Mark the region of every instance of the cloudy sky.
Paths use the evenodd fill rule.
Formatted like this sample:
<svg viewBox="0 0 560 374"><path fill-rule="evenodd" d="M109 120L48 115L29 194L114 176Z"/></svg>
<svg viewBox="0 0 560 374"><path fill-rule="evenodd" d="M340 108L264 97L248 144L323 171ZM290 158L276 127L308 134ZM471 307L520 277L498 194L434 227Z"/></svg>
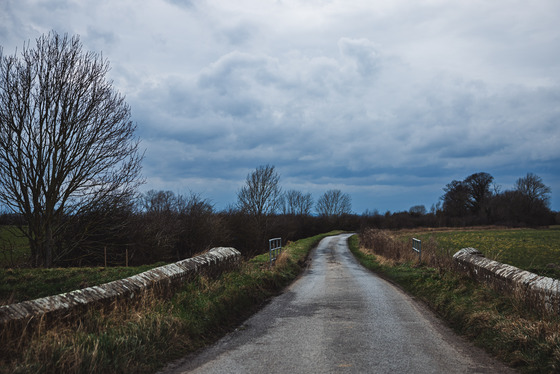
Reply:
<svg viewBox="0 0 560 374"><path fill-rule="evenodd" d="M489 172L502 190L511 189L517 178L535 172L552 189L551 208L560 211L560 2L556 0L471 0L467 1L413 0L199 0L0 0L0 43L7 55L50 30L72 35L79 34L85 49L103 53L111 65L110 78L129 104L146 152L142 170L147 182L143 189L163 189L185 194L193 191L212 201L219 210L234 202L247 174L260 165L273 164L281 176L282 188L311 192L316 200L327 189L340 189L351 196L354 212L407 210L414 205L425 205L428 211L443 193L442 188L453 179L461 180L475 172Z"/></svg>

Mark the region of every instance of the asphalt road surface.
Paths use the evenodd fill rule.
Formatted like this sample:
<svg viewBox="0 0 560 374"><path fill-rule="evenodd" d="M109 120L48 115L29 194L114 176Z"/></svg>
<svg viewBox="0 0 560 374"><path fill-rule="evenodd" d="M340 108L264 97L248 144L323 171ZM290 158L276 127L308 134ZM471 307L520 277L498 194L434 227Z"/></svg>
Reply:
<svg viewBox="0 0 560 374"><path fill-rule="evenodd" d="M296 282L236 330L211 347L195 355L191 355L168 366L162 373L395 373L511 373L512 371L455 335L427 310L395 287L364 268L354 258L347 246L348 234L324 239L312 253L311 265Z"/></svg>

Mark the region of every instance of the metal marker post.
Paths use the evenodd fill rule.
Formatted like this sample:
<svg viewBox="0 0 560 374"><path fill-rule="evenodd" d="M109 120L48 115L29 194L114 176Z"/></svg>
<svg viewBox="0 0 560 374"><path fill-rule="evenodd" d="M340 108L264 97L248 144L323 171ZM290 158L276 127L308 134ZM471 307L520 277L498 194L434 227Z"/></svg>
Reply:
<svg viewBox="0 0 560 374"><path fill-rule="evenodd" d="M269 239L269 258L271 266L272 266L273 260L274 262L279 255L281 251L282 246L281 243L281 238L272 238L274 239Z"/></svg>
<svg viewBox="0 0 560 374"><path fill-rule="evenodd" d="M412 241L413 246L413 250L418 253L419 262L421 262L421 240L419 239L413 238Z"/></svg>

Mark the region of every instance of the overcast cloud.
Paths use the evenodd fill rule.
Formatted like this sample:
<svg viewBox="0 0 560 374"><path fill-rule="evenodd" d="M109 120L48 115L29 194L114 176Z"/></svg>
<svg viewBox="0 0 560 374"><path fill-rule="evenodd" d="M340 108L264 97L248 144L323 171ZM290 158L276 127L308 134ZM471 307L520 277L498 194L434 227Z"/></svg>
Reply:
<svg viewBox="0 0 560 374"><path fill-rule="evenodd" d="M503 189L511 189L516 179L533 171L552 189L552 208L560 211L560 4L557 0L513 1L391 1L317 0L295 1L97 0L93 1L49 0L1 0L0 5L0 42L6 55L53 29L60 33L79 34L86 49L104 53L111 63L110 77L131 106L146 153L143 172L147 182L143 189L165 189L180 193L195 192L211 200L219 210L232 203L247 174L259 165L274 164L280 173L283 188L311 192L316 199L327 189L338 188L351 195L354 212L406 210L421 203L429 209L443 193L442 188L453 179L462 179L475 172L489 172Z"/></svg>

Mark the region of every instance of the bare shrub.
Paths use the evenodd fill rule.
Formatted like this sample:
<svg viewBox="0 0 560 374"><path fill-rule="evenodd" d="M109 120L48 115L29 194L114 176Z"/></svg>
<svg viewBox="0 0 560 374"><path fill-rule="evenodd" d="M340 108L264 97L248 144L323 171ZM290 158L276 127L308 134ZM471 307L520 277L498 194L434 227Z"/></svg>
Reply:
<svg viewBox="0 0 560 374"><path fill-rule="evenodd" d="M422 263L435 268L439 269L452 270L454 266L452 255L449 251L449 249L443 249L439 247L435 238L431 237L422 242Z"/></svg>
<svg viewBox="0 0 560 374"><path fill-rule="evenodd" d="M361 236L361 244L375 253L394 260L398 262L404 262L412 260L413 258L412 250L404 243L395 239L389 231L370 228L364 230Z"/></svg>

